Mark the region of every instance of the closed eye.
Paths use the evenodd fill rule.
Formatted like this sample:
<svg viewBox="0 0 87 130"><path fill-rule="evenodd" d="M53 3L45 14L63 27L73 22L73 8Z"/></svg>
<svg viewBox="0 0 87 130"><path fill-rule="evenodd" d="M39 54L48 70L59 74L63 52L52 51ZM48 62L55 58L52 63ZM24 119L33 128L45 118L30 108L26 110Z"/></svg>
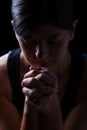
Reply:
<svg viewBox="0 0 87 130"><path fill-rule="evenodd" d="M51 46L55 47L61 45L61 44L63 40L62 36L60 35L55 37L54 37L48 40L48 44Z"/></svg>
<svg viewBox="0 0 87 130"><path fill-rule="evenodd" d="M24 44L26 44L26 46L30 46L38 43L37 42L36 40L34 41L28 41Z"/></svg>

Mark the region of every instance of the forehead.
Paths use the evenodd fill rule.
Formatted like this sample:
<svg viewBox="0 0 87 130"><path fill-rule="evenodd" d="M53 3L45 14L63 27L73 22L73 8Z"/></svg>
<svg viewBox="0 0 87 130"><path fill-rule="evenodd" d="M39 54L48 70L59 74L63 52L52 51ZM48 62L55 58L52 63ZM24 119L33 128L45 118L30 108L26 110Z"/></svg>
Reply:
<svg viewBox="0 0 87 130"><path fill-rule="evenodd" d="M47 37L47 38L53 35L57 35L55 34L60 35L64 35L67 31L67 30L57 27L51 24L44 24L40 26L34 29L33 29L27 33L28 34L24 37L26 40L30 38L35 38L40 37L38 38L43 37Z"/></svg>

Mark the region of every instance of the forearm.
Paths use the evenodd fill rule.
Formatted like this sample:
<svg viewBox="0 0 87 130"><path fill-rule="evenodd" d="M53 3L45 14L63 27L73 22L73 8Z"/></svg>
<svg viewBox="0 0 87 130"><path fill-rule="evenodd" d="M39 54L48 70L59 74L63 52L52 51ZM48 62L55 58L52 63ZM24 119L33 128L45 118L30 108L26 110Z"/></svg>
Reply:
<svg viewBox="0 0 87 130"><path fill-rule="evenodd" d="M44 107L44 111L41 112L40 115L40 130L63 130L63 123L61 109L59 101L56 94L51 96L50 95L49 101L50 105L49 109L47 105L46 111L47 110L46 112Z"/></svg>
<svg viewBox="0 0 87 130"><path fill-rule="evenodd" d="M39 130L38 125L38 113L35 112L28 109L28 107L25 103L24 108L24 110L22 120L21 126L20 130Z"/></svg>
<svg viewBox="0 0 87 130"><path fill-rule="evenodd" d="M58 116L56 112L56 116L54 113L54 115L50 115L41 113L40 116L40 130L63 130L63 122L60 115L58 113Z"/></svg>

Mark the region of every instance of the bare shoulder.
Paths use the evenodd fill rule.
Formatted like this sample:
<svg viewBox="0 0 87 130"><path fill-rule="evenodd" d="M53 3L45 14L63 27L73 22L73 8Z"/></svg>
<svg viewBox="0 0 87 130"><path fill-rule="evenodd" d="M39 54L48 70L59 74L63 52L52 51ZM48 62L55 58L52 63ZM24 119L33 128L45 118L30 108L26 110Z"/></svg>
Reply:
<svg viewBox="0 0 87 130"><path fill-rule="evenodd" d="M64 130L87 130L87 58L84 58L85 62L81 78L79 86L76 100L76 104L74 108L72 109L64 123Z"/></svg>
<svg viewBox="0 0 87 130"><path fill-rule="evenodd" d="M19 113L17 111L16 107L13 105L12 100L12 93L10 84L8 76L7 67L8 54L6 54L0 57L0 130L19 130L21 121L20 118Z"/></svg>
<svg viewBox="0 0 87 130"><path fill-rule="evenodd" d="M64 124L64 130L87 130L87 99L86 99L82 101L70 112L70 113Z"/></svg>
<svg viewBox="0 0 87 130"><path fill-rule="evenodd" d="M3 72L7 71L6 70L7 62L8 56L8 52L7 54L3 54L5 55L0 56L0 73Z"/></svg>
<svg viewBox="0 0 87 130"><path fill-rule="evenodd" d="M4 95L5 96L11 100L12 94L9 80L8 76L7 67L8 54L6 54L0 57L0 94Z"/></svg>

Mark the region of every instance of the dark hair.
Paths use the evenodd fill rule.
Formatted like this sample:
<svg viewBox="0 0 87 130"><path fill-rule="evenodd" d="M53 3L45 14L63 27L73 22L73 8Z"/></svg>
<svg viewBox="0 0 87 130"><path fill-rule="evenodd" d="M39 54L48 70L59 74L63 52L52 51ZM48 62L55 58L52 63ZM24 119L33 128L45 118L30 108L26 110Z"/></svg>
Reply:
<svg viewBox="0 0 87 130"><path fill-rule="evenodd" d="M56 25L57 26L58 26L62 28L69 29L72 27L73 15L73 0L12 0L11 10L12 12L12 17L14 21L14 29L16 33L20 36L26 36L26 35L29 31L32 28L36 27L45 22L49 21Z"/></svg>

